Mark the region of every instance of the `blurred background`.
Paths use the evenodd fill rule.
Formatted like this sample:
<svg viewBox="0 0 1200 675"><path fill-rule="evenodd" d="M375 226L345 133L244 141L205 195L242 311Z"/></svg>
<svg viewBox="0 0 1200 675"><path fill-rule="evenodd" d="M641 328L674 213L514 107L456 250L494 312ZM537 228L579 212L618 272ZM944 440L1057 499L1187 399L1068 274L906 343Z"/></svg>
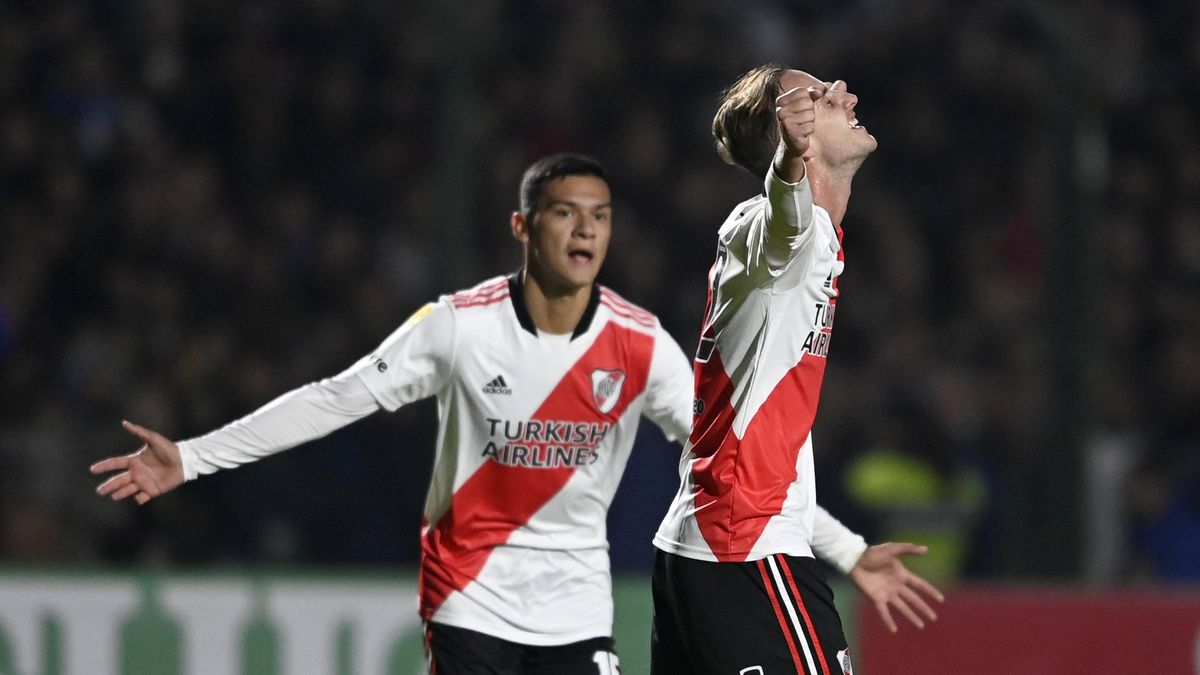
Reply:
<svg viewBox="0 0 1200 675"><path fill-rule="evenodd" d="M0 564L19 570L331 569L337 572L414 571L435 423L432 401L370 418L320 441L249 466L207 477L143 508L96 499L87 466L97 458L137 448L118 425L124 417L180 439L204 433L303 383L334 374L369 352L422 303L521 265L507 226L524 166L551 151L591 153L609 168L616 201L614 240L601 281L656 314L688 353L695 347L717 228L733 205L760 190L759 180L719 162L707 130L722 89L755 64L775 61L846 82L859 97L858 118L881 142L860 173L845 223L846 273L816 435L819 500L871 540L914 539L934 545L919 569L948 588L1018 584L1106 590L1196 584L1200 577L1200 7L1176 1L798 1L504 2L51 0L0 5ZM649 539L676 486L677 448L646 424L610 518L614 570L640 584L653 560Z"/></svg>

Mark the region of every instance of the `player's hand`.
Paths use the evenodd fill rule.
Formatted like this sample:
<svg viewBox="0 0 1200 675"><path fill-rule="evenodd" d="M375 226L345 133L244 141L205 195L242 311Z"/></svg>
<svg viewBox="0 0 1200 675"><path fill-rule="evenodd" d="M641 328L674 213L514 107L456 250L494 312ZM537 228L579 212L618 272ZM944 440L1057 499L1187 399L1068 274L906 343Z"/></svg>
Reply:
<svg viewBox="0 0 1200 675"><path fill-rule="evenodd" d="M143 442L142 447L132 454L107 458L92 465L89 470L95 475L116 471L120 471L99 485L96 490L97 494L111 497L115 502L132 496L139 505L143 505L153 498L170 491L185 482L180 452L177 444L158 433L124 420L121 425L131 434Z"/></svg>
<svg viewBox="0 0 1200 675"><path fill-rule="evenodd" d="M903 564L901 557L905 555L924 555L928 550L926 546L904 543L889 542L870 547L864 552L849 573L850 580L870 599L889 631L896 632L897 626L891 614L891 608L895 609L917 628L923 628L926 620L930 622L937 620L937 615L928 601L944 602L944 595L929 582L912 572Z"/></svg>
<svg viewBox="0 0 1200 675"><path fill-rule="evenodd" d="M776 111L781 143L789 153L798 158L803 156L809 148L811 135L815 128L815 113L816 103L826 94L827 88L822 86L804 88L794 87L776 98Z"/></svg>

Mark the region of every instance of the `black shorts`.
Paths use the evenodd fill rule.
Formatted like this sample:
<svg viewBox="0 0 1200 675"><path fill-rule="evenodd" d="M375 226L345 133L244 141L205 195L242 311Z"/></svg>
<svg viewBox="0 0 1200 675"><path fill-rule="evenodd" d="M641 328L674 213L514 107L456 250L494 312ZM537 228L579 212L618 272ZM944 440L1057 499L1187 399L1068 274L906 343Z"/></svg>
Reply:
<svg viewBox="0 0 1200 675"><path fill-rule="evenodd" d="M724 563L697 560L657 551L653 576L654 614L652 640L652 675L841 675L851 673L847 644L829 586L825 583L814 558L775 555L759 561Z"/></svg>
<svg viewBox="0 0 1200 675"><path fill-rule="evenodd" d="M475 631L429 622L426 626L426 654L431 675L620 675L619 664L611 637L594 638L558 646L538 646L516 643Z"/></svg>

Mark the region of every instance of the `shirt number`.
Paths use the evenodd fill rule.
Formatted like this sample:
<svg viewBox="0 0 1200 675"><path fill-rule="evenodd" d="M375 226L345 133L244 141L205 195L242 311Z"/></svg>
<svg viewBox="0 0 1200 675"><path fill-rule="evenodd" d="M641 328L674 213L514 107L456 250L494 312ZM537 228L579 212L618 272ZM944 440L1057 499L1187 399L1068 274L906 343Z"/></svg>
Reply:
<svg viewBox="0 0 1200 675"><path fill-rule="evenodd" d="M599 675L620 675L619 659L615 653L604 651L596 651L593 656L593 662L596 664Z"/></svg>

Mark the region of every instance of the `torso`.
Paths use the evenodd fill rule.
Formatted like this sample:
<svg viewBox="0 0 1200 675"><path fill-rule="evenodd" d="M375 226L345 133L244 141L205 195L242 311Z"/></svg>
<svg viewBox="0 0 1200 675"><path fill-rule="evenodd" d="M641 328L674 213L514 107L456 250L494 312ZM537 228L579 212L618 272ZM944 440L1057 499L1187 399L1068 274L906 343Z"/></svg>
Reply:
<svg viewBox="0 0 1200 675"><path fill-rule="evenodd" d="M773 274L748 263L746 232L764 197L739 205L721 231L717 259L710 274L710 295L704 330L696 358L696 418L681 464L682 485L654 541L658 547L673 553L704 560L736 561L755 560L776 553L809 556L815 498L811 433L824 373L838 293L837 278L844 266L839 233L824 210L814 206L813 230L787 266Z"/></svg>

